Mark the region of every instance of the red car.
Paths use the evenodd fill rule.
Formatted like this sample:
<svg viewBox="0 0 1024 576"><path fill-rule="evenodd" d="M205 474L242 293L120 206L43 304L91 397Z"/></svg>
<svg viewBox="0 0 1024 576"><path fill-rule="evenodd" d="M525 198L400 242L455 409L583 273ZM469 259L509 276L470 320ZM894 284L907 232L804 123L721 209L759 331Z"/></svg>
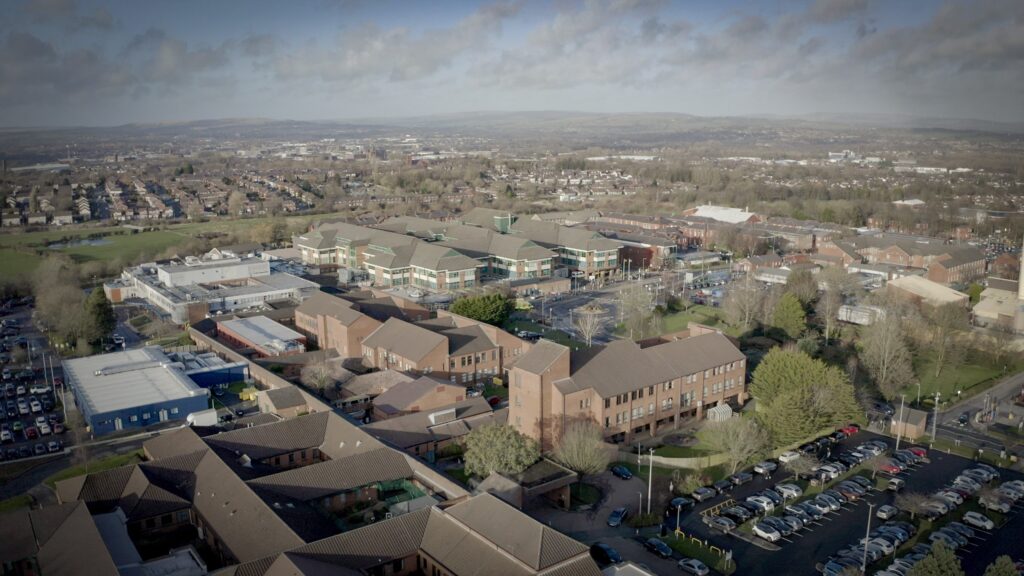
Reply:
<svg viewBox="0 0 1024 576"><path fill-rule="evenodd" d="M852 436L857 433L861 429L856 425L852 424L845 427L839 430L848 436Z"/></svg>
<svg viewBox="0 0 1024 576"><path fill-rule="evenodd" d="M881 465L879 469L882 471L892 474L898 474L901 470L901 468L890 462Z"/></svg>
<svg viewBox="0 0 1024 576"><path fill-rule="evenodd" d="M923 448L919 447L908 447L907 449L916 456L924 458L927 454L927 450Z"/></svg>
<svg viewBox="0 0 1024 576"><path fill-rule="evenodd" d="M39 434L37 428L33 426L25 427L24 433L27 439L32 440L38 438Z"/></svg>
<svg viewBox="0 0 1024 576"><path fill-rule="evenodd" d="M488 404L493 407L496 406L502 402L502 399L498 396L492 396L487 399Z"/></svg>

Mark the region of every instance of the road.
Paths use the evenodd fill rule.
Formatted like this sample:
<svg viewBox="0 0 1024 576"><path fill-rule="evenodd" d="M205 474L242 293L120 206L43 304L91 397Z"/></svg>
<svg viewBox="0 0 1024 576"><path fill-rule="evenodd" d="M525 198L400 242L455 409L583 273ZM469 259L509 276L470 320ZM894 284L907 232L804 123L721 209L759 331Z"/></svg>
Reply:
<svg viewBox="0 0 1024 576"><path fill-rule="evenodd" d="M1024 390L1024 373L1019 373L1007 377L987 391L968 398L959 403L954 404L939 412L936 435L971 447L997 451L1003 448L1005 443L1002 439L986 436L986 425L975 422L975 416L994 403L1001 415L1011 410L1015 415L1014 422L1020 422L1024 415L1024 407L1014 406L1013 399ZM959 419L964 412L970 413L970 422L965 426L960 426ZM934 422L934 413L931 413L928 420L929 432Z"/></svg>

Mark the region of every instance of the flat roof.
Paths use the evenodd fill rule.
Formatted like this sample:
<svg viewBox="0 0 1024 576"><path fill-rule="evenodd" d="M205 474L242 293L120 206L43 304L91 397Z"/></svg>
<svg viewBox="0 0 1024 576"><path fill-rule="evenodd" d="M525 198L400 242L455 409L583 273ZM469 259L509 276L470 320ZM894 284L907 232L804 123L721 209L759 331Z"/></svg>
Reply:
<svg viewBox="0 0 1024 576"><path fill-rule="evenodd" d="M92 415L174 400L207 395L207 391L197 385L183 373L180 364L172 362L159 347L153 346L74 359L63 360L63 367L66 380L75 389L77 400L84 404L86 414Z"/></svg>
<svg viewBox="0 0 1024 576"><path fill-rule="evenodd" d="M968 300L968 295L943 285L918 276L907 276L887 282L889 286L893 286L899 288L923 298L929 300L943 304L948 303L958 303Z"/></svg>
<svg viewBox="0 0 1024 576"><path fill-rule="evenodd" d="M275 341L290 342L304 339L303 335L264 316L253 316L220 322L219 326L231 331L236 335L256 345L264 345Z"/></svg>

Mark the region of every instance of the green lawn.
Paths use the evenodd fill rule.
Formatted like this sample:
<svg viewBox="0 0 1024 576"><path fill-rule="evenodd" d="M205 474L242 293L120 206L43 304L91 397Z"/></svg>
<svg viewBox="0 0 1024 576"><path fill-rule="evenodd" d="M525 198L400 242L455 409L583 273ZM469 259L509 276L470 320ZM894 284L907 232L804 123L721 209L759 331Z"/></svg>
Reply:
<svg viewBox="0 0 1024 576"><path fill-rule="evenodd" d="M497 396L507 401L509 394L509 392L507 387L491 383L485 385L483 393L485 398L489 398L493 396Z"/></svg>
<svg viewBox="0 0 1024 576"><path fill-rule="evenodd" d="M668 333L678 332L687 329L688 325L692 322L714 327L732 336L738 336L740 331L726 324L723 317L723 313L721 309L703 305L693 305L686 310L667 314L661 318L661 333ZM615 332L620 335L624 334L626 330L623 325L618 325Z"/></svg>
<svg viewBox="0 0 1024 576"><path fill-rule="evenodd" d="M466 472L464 468L449 468L445 470L447 474L460 483L465 486L468 486L468 482L470 477Z"/></svg>
<svg viewBox="0 0 1024 576"><path fill-rule="evenodd" d="M230 384L227 388L228 391L234 394L240 394L245 387L247 387L247 383L243 381L239 381Z"/></svg>
<svg viewBox="0 0 1024 576"><path fill-rule="evenodd" d="M686 458L706 456L712 452L697 446L674 446L668 445L655 449L654 455L671 458Z"/></svg>
<svg viewBox="0 0 1024 576"><path fill-rule="evenodd" d="M914 364L915 371L921 382L921 391L922 401L926 398L934 395L937 390L943 400L955 398L959 389L964 396L975 394L988 388L1003 375L1003 367L984 362L972 363L966 363L954 368L945 367L937 378L935 374L934 363L929 355L917 359ZM916 398L917 392L917 385L912 385L904 389L909 398ZM1007 373L1015 373L1019 367L1010 364Z"/></svg>
<svg viewBox="0 0 1024 576"><path fill-rule="evenodd" d="M111 456L107 458L95 460L65 469L45 479L44 482L52 489L58 481L89 473L97 472L137 463L142 462L142 451L138 450L130 453Z"/></svg>
<svg viewBox="0 0 1024 576"><path fill-rule="evenodd" d="M8 249L0 249L0 268L12 278L25 277L32 273L40 261L40 258L31 254L27 254Z"/></svg>
<svg viewBox="0 0 1024 576"><path fill-rule="evenodd" d="M697 559L718 572L727 575L733 574L736 570L736 566L735 562L730 562L727 566L723 555L717 554L708 548L683 536L676 534L672 534L661 539L673 549L684 556Z"/></svg>
<svg viewBox="0 0 1024 576"><path fill-rule="evenodd" d="M2 501L0 501L0 513L3 513L27 507L31 504L31 500L30 496L26 494L22 494Z"/></svg>
<svg viewBox="0 0 1024 576"><path fill-rule="evenodd" d="M510 320L502 327L507 331L514 333L520 330L533 332L542 334L544 338L569 347L574 350L586 348L585 343L577 341L565 333L559 330L555 330L537 323L526 320Z"/></svg>
<svg viewBox="0 0 1024 576"><path fill-rule="evenodd" d="M601 497L601 491L594 485L579 482L570 485L572 504L573 508L583 505L591 506L599 501Z"/></svg>

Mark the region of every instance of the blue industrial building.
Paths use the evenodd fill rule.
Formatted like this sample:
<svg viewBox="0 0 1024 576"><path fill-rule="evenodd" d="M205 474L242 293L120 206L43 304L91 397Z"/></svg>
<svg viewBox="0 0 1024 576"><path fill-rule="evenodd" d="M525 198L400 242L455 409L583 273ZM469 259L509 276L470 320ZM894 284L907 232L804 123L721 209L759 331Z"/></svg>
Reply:
<svg viewBox="0 0 1024 576"><path fill-rule="evenodd" d="M142 348L63 361L65 380L93 435L98 436L130 428L141 428L161 422L186 419L188 414L209 409L209 392L188 374L192 373L207 386L244 379L245 367L240 363L208 362L188 368L187 364L165 353L158 347Z"/></svg>

